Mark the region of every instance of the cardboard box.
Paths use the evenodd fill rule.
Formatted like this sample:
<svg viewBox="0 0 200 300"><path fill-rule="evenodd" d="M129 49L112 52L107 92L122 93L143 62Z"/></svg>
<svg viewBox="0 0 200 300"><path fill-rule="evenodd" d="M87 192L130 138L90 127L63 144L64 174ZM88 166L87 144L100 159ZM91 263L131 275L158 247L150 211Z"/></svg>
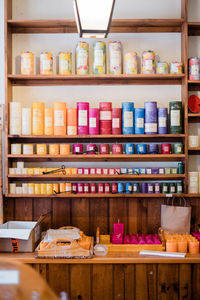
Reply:
<svg viewBox="0 0 200 300"><path fill-rule="evenodd" d="M44 218L44 216L41 216L37 222L21 221L10 221L0 225L0 252L33 252L40 241L41 233L41 225L42 221Z"/></svg>

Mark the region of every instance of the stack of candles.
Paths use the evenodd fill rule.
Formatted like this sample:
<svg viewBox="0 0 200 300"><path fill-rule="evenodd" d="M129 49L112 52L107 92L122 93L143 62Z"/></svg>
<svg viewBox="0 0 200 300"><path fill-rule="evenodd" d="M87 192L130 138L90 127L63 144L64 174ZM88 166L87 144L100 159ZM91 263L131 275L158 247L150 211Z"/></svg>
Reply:
<svg viewBox="0 0 200 300"><path fill-rule="evenodd" d="M145 102L144 108L134 108L134 102L122 102L122 108L113 108L111 102L99 102L99 108L90 108L89 102L77 102L77 108L67 108L66 103L62 102L55 102L53 108L45 108L45 104L40 102L32 103L32 108L22 108L20 102L10 102L10 122L9 126L11 135L78 135L109 135L113 134L116 135L121 134L125 135L142 134L168 134L166 133L178 134L182 133L182 105L180 101L174 101L169 103L170 105L170 113L169 126L170 130L168 130L168 108L157 108L157 102Z"/></svg>
<svg viewBox="0 0 200 300"><path fill-rule="evenodd" d="M189 252L191 254L198 254L199 252L199 241L193 236L189 234L182 234L184 235L176 234L165 234L166 244L166 251L169 252L180 252L185 253Z"/></svg>

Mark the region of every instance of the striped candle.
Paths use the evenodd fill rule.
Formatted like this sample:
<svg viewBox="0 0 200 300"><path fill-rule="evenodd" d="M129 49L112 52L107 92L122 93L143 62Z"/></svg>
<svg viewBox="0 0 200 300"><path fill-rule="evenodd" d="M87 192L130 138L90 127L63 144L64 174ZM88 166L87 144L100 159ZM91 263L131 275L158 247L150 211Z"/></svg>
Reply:
<svg viewBox="0 0 200 300"><path fill-rule="evenodd" d="M145 108L145 134L157 134L157 102L145 102L144 106Z"/></svg>
<svg viewBox="0 0 200 300"><path fill-rule="evenodd" d="M78 128L78 135L88 135L89 133L89 103L87 102L77 102L77 110Z"/></svg>

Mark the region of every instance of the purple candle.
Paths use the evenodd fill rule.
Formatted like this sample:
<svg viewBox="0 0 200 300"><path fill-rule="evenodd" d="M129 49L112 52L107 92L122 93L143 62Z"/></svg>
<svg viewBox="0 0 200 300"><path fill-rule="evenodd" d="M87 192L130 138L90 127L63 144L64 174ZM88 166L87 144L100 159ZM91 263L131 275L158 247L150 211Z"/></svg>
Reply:
<svg viewBox="0 0 200 300"><path fill-rule="evenodd" d="M155 183L155 192L156 194L160 194L161 192L161 184L159 183Z"/></svg>
<svg viewBox="0 0 200 300"><path fill-rule="evenodd" d="M147 183L142 183L141 187L142 185L142 193L147 193Z"/></svg>
<svg viewBox="0 0 200 300"><path fill-rule="evenodd" d="M148 183L147 186L147 191L149 194L154 193L154 184L152 183Z"/></svg>
<svg viewBox="0 0 200 300"><path fill-rule="evenodd" d="M168 132L168 108L158 108L158 133L161 134L167 134Z"/></svg>
<svg viewBox="0 0 200 300"><path fill-rule="evenodd" d="M158 144L149 144L149 152L148 150L149 154L158 154L159 153L159 149Z"/></svg>
<svg viewBox="0 0 200 300"><path fill-rule="evenodd" d="M157 134L157 102L145 102L144 106L145 110L145 134Z"/></svg>

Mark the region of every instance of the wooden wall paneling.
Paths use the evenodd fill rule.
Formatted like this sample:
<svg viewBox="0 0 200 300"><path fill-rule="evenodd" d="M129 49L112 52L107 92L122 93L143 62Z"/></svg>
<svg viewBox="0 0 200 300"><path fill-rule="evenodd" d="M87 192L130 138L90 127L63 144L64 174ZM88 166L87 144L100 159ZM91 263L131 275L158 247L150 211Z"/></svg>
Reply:
<svg viewBox="0 0 200 300"><path fill-rule="evenodd" d="M191 213L191 231L197 231L198 229L198 224L200 224L200 202L199 198L188 198L186 202L192 206Z"/></svg>
<svg viewBox="0 0 200 300"><path fill-rule="evenodd" d="M55 293L59 295L61 291L67 292L67 293L70 297L69 292L70 294L70 265L66 264L49 264L48 267L48 283ZM77 283L78 286L79 284L79 282L75 282Z"/></svg>
<svg viewBox="0 0 200 300"><path fill-rule="evenodd" d="M200 264L192 264L191 268L192 268L191 272L192 276L191 275L192 289L192 299L195 300L199 300L200 294Z"/></svg>
<svg viewBox="0 0 200 300"><path fill-rule="evenodd" d="M70 291L69 296L70 294L70 300L78 300L76 299L85 300L91 300L92 298L91 294L92 288L92 281L91 283L92 275L92 266L90 265L81 265L74 264L70 266Z"/></svg>
<svg viewBox="0 0 200 300"><path fill-rule="evenodd" d="M71 225L75 226L72 222L71 224L70 206L71 205L70 203L71 199L69 198L53 198L52 201L52 215L53 213L52 222L52 227L54 228L58 228L64 226L71 226ZM48 200L50 200L49 198Z"/></svg>
<svg viewBox="0 0 200 300"><path fill-rule="evenodd" d="M180 264L179 267L179 288L180 290L179 299L190 300L191 298L191 265L189 264Z"/></svg>
<svg viewBox="0 0 200 300"><path fill-rule="evenodd" d="M158 281L157 279L158 285L158 300L178 300L179 298L179 275L178 264L158 264Z"/></svg>
<svg viewBox="0 0 200 300"><path fill-rule="evenodd" d="M117 299L122 300L124 300L125 288L125 278L124 265L120 265L117 264L113 265L113 300Z"/></svg>
<svg viewBox="0 0 200 300"><path fill-rule="evenodd" d="M147 206L148 204L147 219L147 223L148 233L157 233L159 228L161 225L161 204L163 203L163 199L153 198L151 198L146 201L148 201Z"/></svg>
<svg viewBox="0 0 200 300"><path fill-rule="evenodd" d="M139 199L137 198L128 198L127 200L128 206L127 211L128 209L128 214L127 219L128 217L128 222L129 234L134 234L138 233L139 229L138 226L138 222L139 214L138 216L139 206Z"/></svg>
<svg viewBox="0 0 200 300"><path fill-rule="evenodd" d="M28 221L32 221L33 219L33 199L29 198L19 198L15 199L15 220Z"/></svg>
<svg viewBox="0 0 200 300"><path fill-rule="evenodd" d="M11 221L11 220L15 220L15 199L13 198L8 198L4 197L3 205L4 215L4 222Z"/></svg>
<svg viewBox="0 0 200 300"><path fill-rule="evenodd" d="M156 295L157 293L156 289L157 277L156 265L150 264L149 265L145 264L136 264L136 275L135 273L136 281L135 285L136 291L136 298L137 300L141 300L145 299L152 300L156 299Z"/></svg>
<svg viewBox="0 0 200 300"><path fill-rule="evenodd" d="M31 264L30 266L34 269L42 276L45 281L48 281L49 268L49 264L43 264L37 263L39 264Z"/></svg>
<svg viewBox="0 0 200 300"><path fill-rule="evenodd" d="M103 299L106 300L112 300L113 298L113 293L112 289L113 283L113 265L111 264L106 265L102 264L94 264L92 270L93 268L92 275L92 292L93 300L99 300Z"/></svg>
<svg viewBox="0 0 200 300"><path fill-rule="evenodd" d="M109 205L108 204L109 198L89 198L90 220L90 234L94 236L96 236L96 231L97 227L100 227L100 234L106 234L109 232L108 213L108 209Z"/></svg>
<svg viewBox="0 0 200 300"><path fill-rule="evenodd" d="M49 213L49 216L45 218L43 222L42 223L42 231L44 231L50 228L52 228L53 214L52 202L53 202L51 198L34 198L33 201L33 220L37 221L41 215Z"/></svg>
<svg viewBox="0 0 200 300"><path fill-rule="evenodd" d="M119 219L119 221L124 224L124 229L125 233L128 232L128 223L127 216L128 218L127 209L127 198L123 197L125 198L109 198L109 228L110 228L109 232L110 234L113 233L113 223L117 223Z"/></svg>
<svg viewBox="0 0 200 300"><path fill-rule="evenodd" d="M90 234L89 211L89 199L87 198L72 198L71 201L71 225L79 228L85 232L83 233Z"/></svg>
<svg viewBox="0 0 200 300"><path fill-rule="evenodd" d="M136 291L136 268L134 264L130 264L132 265L124 265L125 279L125 293L124 298L127 300L137 300L135 295Z"/></svg>
<svg viewBox="0 0 200 300"><path fill-rule="evenodd" d="M143 234L147 234L148 230L148 203L149 199L142 198L141 201L141 230ZM151 199L150 200L151 202Z"/></svg>

